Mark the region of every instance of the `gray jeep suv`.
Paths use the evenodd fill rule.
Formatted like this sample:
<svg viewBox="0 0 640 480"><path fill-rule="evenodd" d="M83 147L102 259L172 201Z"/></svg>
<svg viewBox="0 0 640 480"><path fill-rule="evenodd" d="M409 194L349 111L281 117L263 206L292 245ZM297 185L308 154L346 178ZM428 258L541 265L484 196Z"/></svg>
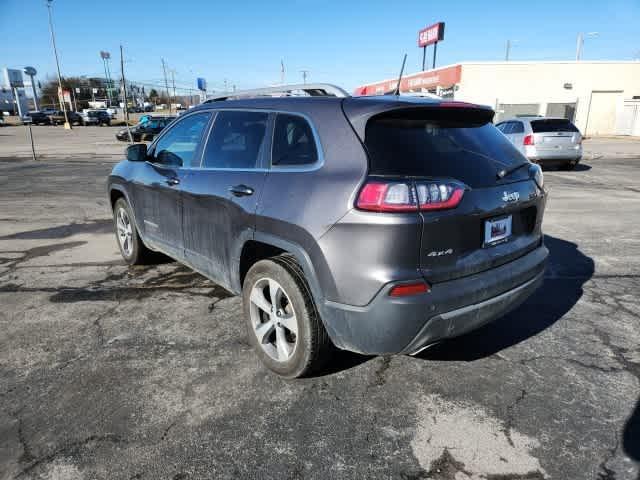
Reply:
<svg viewBox="0 0 640 480"><path fill-rule="evenodd" d="M548 252L543 243L541 226L546 197L540 167L529 162L491 123L494 113L490 108L464 103L398 96L350 97L334 87L325 90L305 86L309 95L226 99L207 102L172 122L153 143L129 146L126 159L115 166L107 182L118 244L125 261L132 264L148 261L151 251L161 251L242 297L249 339L265 365L284 377L298 377L312 372L330 358L333 347L369 354L415 354L434 343L469 332L517 307L541 284Z"/></svg>

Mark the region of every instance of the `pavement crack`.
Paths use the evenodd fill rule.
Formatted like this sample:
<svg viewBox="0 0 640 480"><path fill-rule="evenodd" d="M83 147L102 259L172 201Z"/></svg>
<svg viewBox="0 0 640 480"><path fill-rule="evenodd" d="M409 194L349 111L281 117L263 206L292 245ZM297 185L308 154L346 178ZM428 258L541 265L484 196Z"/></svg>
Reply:
<svg viewBox="0 0 640 480"><path fill-rule="evenodd" d="M383 386L386 382L386 374L390 366L392 358L391 356L382 356L380 364L374 373L374 377L373 382L368 387L379 386Z"/></svg>
<svg viewBox="0 0 640 480"><path fill-rule="evenodd" d="M597 480L616 480L616 475L615 471L606 465L616 456L619 445L619 439L616 439L615 445L607 450L605 455L598 468Z"/></svg>
<svg viewBox="0 0 640 480"><path fill-rule="evenodd" d="M19 463L27 463L31 462L36 459L33 454L25 436L22 416L18 416L18 438L19 442L23 449L23 453L19 459Z"/></svg>
<svg viewBox="0 0 640 480"><path fill-rule="evenodd" d="M515 446L511 436L511 432L515 419L515 411L519 405L525 398L527 395L527 391L523 388L520 393L513 403L507 406L507 416L503 430L503 432L509 444L513 447Z"/></svg>
<svg viewBox="0 0 640 480"><path fill-rule="evenodd" d="M122 444L129 443L117 435L113 434L106 434L104 435L92 435L82 440L71 442L61 447L46 455L32 460L31 464L20 471L15 478L20 478L25 476L41 465L49 463L60 456L72 456L84 448L92 444L110 443L115 444Z"/></svg>

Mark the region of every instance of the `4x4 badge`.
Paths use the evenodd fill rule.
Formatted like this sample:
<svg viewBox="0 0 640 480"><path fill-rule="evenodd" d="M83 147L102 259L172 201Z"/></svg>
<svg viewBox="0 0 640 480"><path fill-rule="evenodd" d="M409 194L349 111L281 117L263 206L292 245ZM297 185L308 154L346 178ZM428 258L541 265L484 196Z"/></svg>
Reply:
<svg viewBox="0 0 640 480"><path fill-rule="evenodd" d="M505 191L503 193L502 200L506 202L513 202L518 201L520 197L519 192L513 192L509 193Z"/></svg>

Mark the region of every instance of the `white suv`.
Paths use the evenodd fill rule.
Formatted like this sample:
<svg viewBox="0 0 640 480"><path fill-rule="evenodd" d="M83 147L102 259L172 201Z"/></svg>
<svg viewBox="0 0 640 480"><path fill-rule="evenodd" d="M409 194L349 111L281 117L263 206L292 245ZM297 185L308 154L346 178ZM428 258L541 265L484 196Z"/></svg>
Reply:
<svg viewBox="0 0 640 480"><path fill-rule="evenodd" d="M568 169L572 169L578 164L582 157L582 135L572 122L563 118L555 118L531 116L513 118L500 122L496 126L530 161L541 164L558 166Z"/></svg>

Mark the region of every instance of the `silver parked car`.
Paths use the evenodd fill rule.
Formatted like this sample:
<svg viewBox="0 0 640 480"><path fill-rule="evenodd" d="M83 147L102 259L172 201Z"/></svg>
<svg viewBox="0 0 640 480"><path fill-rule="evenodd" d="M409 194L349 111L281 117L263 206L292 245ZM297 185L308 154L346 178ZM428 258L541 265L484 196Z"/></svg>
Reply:
<svg viewBox="0 0 640 480"><path fill-rule="evenodd" d="M573 123L567 119L532 116L523 116L502 121L495 126L531 161L540 164L557 166L572 170L579 162L582 156L582 135Z"/></svg>

